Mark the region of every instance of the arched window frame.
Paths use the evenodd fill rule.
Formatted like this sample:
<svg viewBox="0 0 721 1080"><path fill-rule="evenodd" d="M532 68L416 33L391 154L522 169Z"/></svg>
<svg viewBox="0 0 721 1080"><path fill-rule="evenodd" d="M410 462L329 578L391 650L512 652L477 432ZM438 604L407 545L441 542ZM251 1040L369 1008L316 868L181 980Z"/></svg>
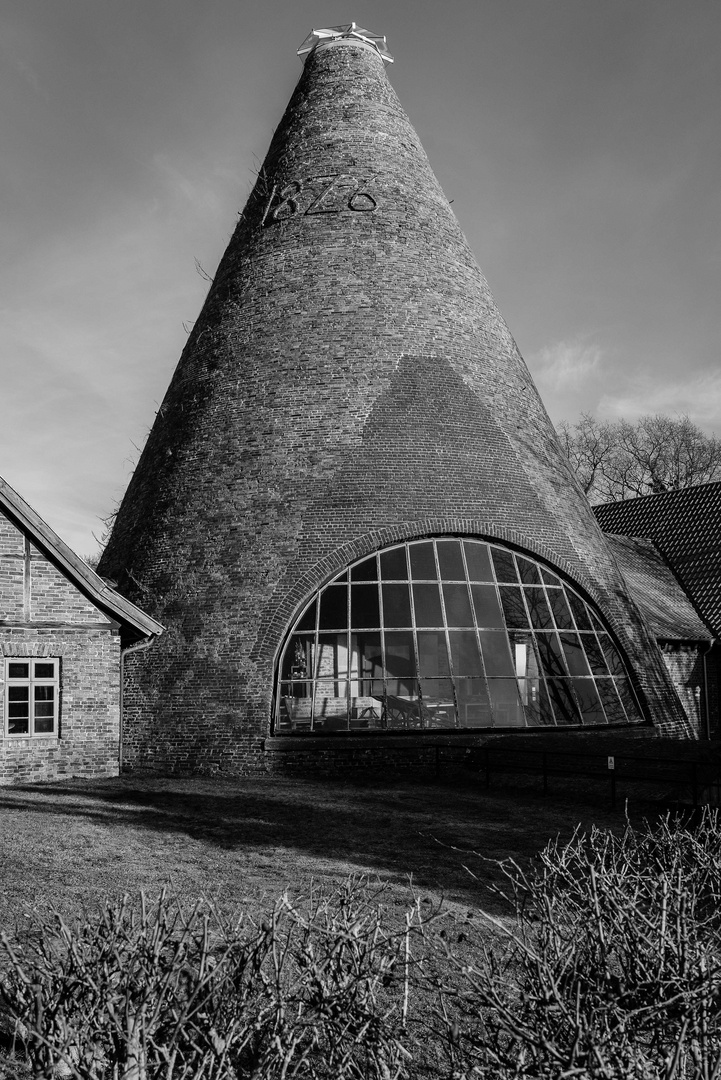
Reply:
<svg viewBox="0 0 721 1080"><path fill-rule="evenodd" d="M643 716L620 650L594 604L557 571L526 552L478 537L441 535L394 543L351 563L310 596L285 639L275 676L273 730L277 734L456 729L513 729L544 726L562 727L643 722Z"/></svg>

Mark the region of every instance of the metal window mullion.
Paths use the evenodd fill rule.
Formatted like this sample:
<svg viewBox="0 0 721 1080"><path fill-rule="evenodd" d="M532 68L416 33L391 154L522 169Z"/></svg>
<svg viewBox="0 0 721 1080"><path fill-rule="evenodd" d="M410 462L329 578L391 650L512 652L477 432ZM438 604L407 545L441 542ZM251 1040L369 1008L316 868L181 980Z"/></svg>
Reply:
<svg viewBox="0 0 721 1080"><path fill-rule="evenodd" d="M421 724L423 724L423 693L421 683L420 662L420 658L417 635L417 625L410 559L410 553L406 544L407 583L408 585L411 616L411 628L414 656L417 689Z"/></svg>
<svg viewBox="0 0 721 1080"><path fill-rule="evenodd" d="M310 728L311 734L314 730L315 722L315 712L316 690L317 676L320 659L319 630L319 623L322 591L320 589L316 595L314 645L315 653L313 664L311 683L311 707Z"/></svg>

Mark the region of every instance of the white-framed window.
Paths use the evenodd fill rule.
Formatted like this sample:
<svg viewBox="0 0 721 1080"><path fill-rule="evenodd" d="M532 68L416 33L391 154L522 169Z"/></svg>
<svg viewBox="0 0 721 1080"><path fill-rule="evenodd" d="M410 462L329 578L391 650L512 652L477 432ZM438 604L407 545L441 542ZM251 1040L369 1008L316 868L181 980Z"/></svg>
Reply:
<svg viewBox="0 0 721 1080"><path fill-rule="evenodd" d="M5 703L6 731L8 736L52 736L57 734L58 725L59 675L59 659L43 657L39 658L13 657L5 659Z"/></svg>

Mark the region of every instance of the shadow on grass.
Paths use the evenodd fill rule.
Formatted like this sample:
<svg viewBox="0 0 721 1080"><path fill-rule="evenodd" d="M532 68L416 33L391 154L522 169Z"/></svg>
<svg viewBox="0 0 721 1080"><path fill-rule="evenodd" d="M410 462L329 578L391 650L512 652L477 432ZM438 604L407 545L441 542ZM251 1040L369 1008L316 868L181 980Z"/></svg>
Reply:
<svg viewBox="0 0 721 1080"><path fill-rule="evenodd" d="M407 886L410 878L419 890L430 890L453 902L501 912L505 906L487 887L504 879L493 861L512 858L524 864L557 835L569 837L577 823L622 826L623 815L541 798L533 792L519 790L486 794L471 778L457 777L436 783L402 780L383 781L253 778L225 781L183 778L123 777L97 781L74 781L0 789L0 813L11 816L36 839L45 833L59 860L73 857L74 835L80 829L92 869L95 844L100 858L109 845L121 860L126 840L134 837L135 849L128 848L129 866L140 843L145 860L157 863L159 878L184 862L183 842L192 845L205 875L224 875L227 866L246 878L266 874L272 888L277 880L302 880L314 875L333 877L355 870L376 874L392 884Z"/></svg>

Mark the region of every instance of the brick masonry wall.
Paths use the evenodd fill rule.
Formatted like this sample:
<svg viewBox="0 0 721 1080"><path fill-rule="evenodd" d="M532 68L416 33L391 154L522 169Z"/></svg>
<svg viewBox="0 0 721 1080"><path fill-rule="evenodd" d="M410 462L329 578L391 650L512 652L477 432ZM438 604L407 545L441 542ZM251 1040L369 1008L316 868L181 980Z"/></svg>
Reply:
<svg viewBox="0 0 721 1080"><path fill-rule="evenodd" d="M60 659L59 729L55 736L13 737L6 735L4 663L0 663L0 784L58 779L70 776L104 776L117 774L119 741L120 639L113 624L89 602L41 555L9 521L0 516L0 662L9 657L51 657Z"/></svg>
<svg viewBox="0 0 721 1080"><path fill-rule="evenodd" d="M590 508L575 481L528 371L377 55L361 47L345 45L319 51L309 59L170 385L118 515L100 570L120 582L120 589L163 622L168 630L152 650L128 658L128 763L147 768L259 768L260 739L268 735L274 659L301 600L344 563L395 540L445 531L503 539L544 558L596 601L625 652L658 730L688 734L687 722L660 655L631 599Z"/></svg>

